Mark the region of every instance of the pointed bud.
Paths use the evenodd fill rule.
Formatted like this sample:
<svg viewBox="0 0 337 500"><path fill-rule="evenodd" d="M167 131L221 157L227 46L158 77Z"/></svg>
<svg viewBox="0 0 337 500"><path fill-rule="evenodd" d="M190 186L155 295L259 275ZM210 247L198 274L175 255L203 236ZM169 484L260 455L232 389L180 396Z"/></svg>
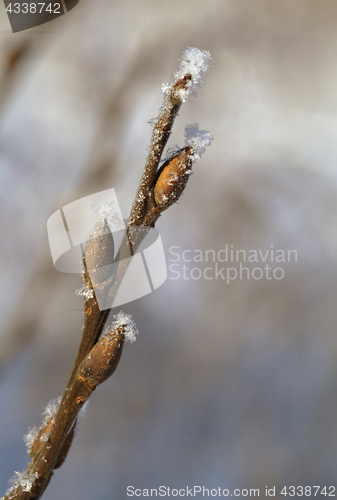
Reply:
<svg viewBox="0 0 337 500"><path fill-rule="evenodd" d="M121 355L124 342L124 326L120 326L113 331L102 336L82 362L79 368L77 378L83 382L90 390L94 390L99 385L109 378L114 372L119 362Z"/></svg>
<svg viewBox="0 0 337 500"><path fill-rule="evenodd" d="M110 270L109 265L113 263L114 257L114 240L109 226L106 220L98 221L98 222L91 233L85 248L84 257L87 270L90 271L90 275L95 284L104 282L109 276Z"/></svg>
<svg viewBox="0 0 337 500"><path fill-rule="evenodd" d="M41 451L42 448L46 442L50 433L54 420L55 419L51 418L46 425L43 425L38 432L35 438L33 443L30 448L29 453L30 457L32 458Z"/></svg>
<svg viewBox="0 0 337 500"><path fill-rule="evenodd" d="M190 175L192 166L191 151L191 147L186 147L179 151L170 159L165 162L160 169L158 177L154 189L154 194L155 202L160 211L166 210L168 208L179 199L184 190Z"/></svg>

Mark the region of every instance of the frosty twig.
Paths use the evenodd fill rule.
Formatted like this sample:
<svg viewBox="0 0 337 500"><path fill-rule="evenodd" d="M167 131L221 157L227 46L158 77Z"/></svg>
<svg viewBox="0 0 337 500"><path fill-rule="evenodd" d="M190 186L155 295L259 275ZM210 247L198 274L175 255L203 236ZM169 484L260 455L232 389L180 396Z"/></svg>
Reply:
<svg viewBox="0 0 337 500"><path fill-rule="evenodd" d="M137 330L131 317L120 312L109 327L105 327L111 309L100 311L95 295L93 283L88 271L93 267L98 268L99 283L101 287L109 287L109 294L115 296L126 269L126 256L133 255L142 239L142 233L133 226L154 226L160 214L178 200L184 190L190 175L193 162L198 159L210 143L212 136L207 130L199 130L198 124L187 126L185 130L185 147L172 153L159 170L158 167L175 119L182 103L187 99L204 80L203 79L208 70L209 53L189 46L183 53L179 68L174 75L174 83L163 85L165 100L153 130L150 148L135 200L132 207L124 238L121 245L118 268L114 281L105 278L99 267L109 262L111 251L111 235L107 229L106 219L99 220L93 231L94 237L90 239L83 253L83 272L84 286L81 291L84 301L84 327L78 352L63 396L47 407L44 420L39 429L33 428L25 438L31 461L25 471L16 473L6 494L1 500L36 500L40 499L48 484L54 470L62 465L70 448L74 436L76 421L81 410L95 388L113 374L119 362L125 341L134 342Z"/></svg>
<svg viewBox="0 0 337 500"><path fill-rule="evenodd" d="M173 75L175 80L173 84L167 84L163 85L162 90L165 96L165 100L153 130L152 139L144 169L135 200L132 207L129 219L129 225L150 225L155 223L159 215L153 195L154 182L159 164L165 147L171 132L174 120L177 115L182 103L186 100L189 94L195 95L194 90L204 82L203 78L209 69L208 62L210 58L209 52L200 50L196 48L188 47L183 53L179 68Z"/></svg>

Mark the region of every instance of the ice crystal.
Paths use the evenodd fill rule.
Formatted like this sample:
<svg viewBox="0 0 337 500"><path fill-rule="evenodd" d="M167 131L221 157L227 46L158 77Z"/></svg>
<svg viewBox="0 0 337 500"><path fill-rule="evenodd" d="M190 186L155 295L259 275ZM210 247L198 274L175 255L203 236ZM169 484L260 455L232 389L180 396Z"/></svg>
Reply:
<svg viewBox="0 0 337 500"><path fill-rule="evenodd" d="M88 405L89 405L89 400L87 400L84 404L80 411L79 410L78 417L84 417L86 413Z"/></svg>
<svg viewBox="0 0 337 500"><path fill-rule="evenodd" d="M124 222L119 213L113 208L114 201L101 204L94 204L93 207L97 220L97 222L90 234L90 238L96 238L100 236L105 233L106 224L108 224L111 231L116 231L124 229Z"/></svg>
<svg viewBox="0 0 337 500"><path fill-rule="evenodd" d="M41 427L43 427L53 418L57 411L61 402L62 397L57 398L49 401L47 405L42 414L42 416L45 416L43 423Z"/></svg>
<svg viewBox="0 0 337 500"><path fill-rule="evenodd" d="M87 409L87 408L89 404L89 400L87 400L84 404L82 408L81 409L78 414L78 418L81 418L85 416ZM77 419L75 427L75 435L77 434L79 422L78 419Z"/></svg>
<svg viewBox="0 0 337 500"><path fill-rule="evenodd" d="M192 77L192 84L194 87L199 86L204 83L204 77L210 68L208 63L211 58L211 56L209 52L205 50L201 50L195 47L187 47L183 52L180 62L179 68L174 74L176 81L182 78L187 74L190 74Z"/></svg>
<svg viewBox="0 0 337 500"><path fill-rule="evenodd" d="M205 151L207 146L210 146L213 139L212 135L209 131L205 130L199 130L199 124L192 124L185 127L185 145L191 147L192 151L191 157L192 161L198 160Z"/></svg>
<svg viewBox="0 0 337 500"><path fill-rule="evenodd" d="M94 291L89 286L85 285L80 288L75 290L75 294L79 296L83 296L85 299L86 300L92 299L94 296Z"/></svg>
<svg viewBox="0 0 337 500"><path fill-rule="evenodd" d="M61 401L61 397L51 400L50 400L47 405L42 414L44 418L42 423L38 429L35 424L23 438L27 448L27 452L30 454L33 444L39 433L42 429L46 428L56 413ZM41 434L40 441L47 441L50 431Z"/></svg>
<svg viewBox="0 0 337 500"><path fill-rule="evenodd" d="M173 75L176 83L187 75L190 75L191 79L187 81L185 85L177 91L177 93L182 102L185 102L190 94L196 96L195 89L205 83L204 78L210 68L208 63L211 58L210 53L205 50L201 50L195 47L187 47L183 52L180 62L179 68ZM171 93L172 85L167 83L162 85L162 93L167 96Z"/></svg>
<svg viewBox="0 0 337 500"><path fill-rule="evenodd" d="M169 161L178 153L179 153L181 149L177 143L175 146L170 146L168 147L164 158L163 156L161 166L167 161Z"/></svg>
<svg viewBox="0 0 337 500"><path fill-rule="evenodd" d="M29 430L29 432L25 435L24 435L23 439L25 443L27 448L27 452L30 453L31 449L36 438L38 434L39 430L35 425Z"/></svg>
<svg viewBox="0 0 337 500"><path fill-rule="evenodd" d="M11 478L9 482L10 486L6 493L6 496L10 496L14 491L17 488L21 486L24 493L25 492L30 492L32 488L34 482L39 476L37 472L33 474L28 474L26 470L22 471L24 472L19 472L15 471L15 476Z"/></svg>
<svg viewBox="0 0 337 500"><path fill-rule="evenodd" d="M169 83L163 83L161 87L161 90L164 95L168 95L171 89L171 84ZM156 120L157 122L157 119Z"/></svg>
<svg viewBox="0 0 337 500"><path fill-rule="evenodd" d="M131 315L126 314L121 311L116 315L114 315L114 319L113 323L106 328L104 333L106 334L116 329L121 326L125 326L124 333L125 341L133 342L136 341L136 336L138 332L136 325Z"/></svg>

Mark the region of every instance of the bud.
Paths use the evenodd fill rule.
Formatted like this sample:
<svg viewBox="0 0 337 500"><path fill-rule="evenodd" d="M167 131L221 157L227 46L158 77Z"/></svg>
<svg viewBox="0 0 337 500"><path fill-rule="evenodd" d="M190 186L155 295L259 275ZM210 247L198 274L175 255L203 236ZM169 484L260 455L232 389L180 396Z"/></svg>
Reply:
<svg viewBox="0 0 337 500"><path fill-rule="evenodd" d="M51 420L49 420L47 424L43 425L43 423L35 438L30 448L29 453L30 457L32 458L39 453L47 440L51 430L54 420L52 417Z"/></svg>
<svg viewBox="0 0 337 500"><path fill-rule="evenodd" d="M54 422L54 418L52 416L46 425L42 424L42 425L36 436L33 443L30 448L29 454L32 459L40 452L45 444L48 440L52 426ZM72 443L75 431L76 420L64 443L61 449L55 464L54 469L60 468L64 462L66 458Z"/></svg>
<svg viewBox="0 0 337 500"><path fill-rule="evenodd" d="M41 425L38 429L34 426L24 438L27 448L27 450L31 458L34 458L42 449L44 445L48 440L54 422L54 418L57 411L61 401L60 397L53 400L50 400L43 413L44 419Z"/></svg>
<svg viewBox="0 0 337 500"><path fill-rule="evenodd" d="M184 190L190 175L192 165L191 148L188 146L180 150L170 159L165 162L160 169L159 174L154 189L154 194L155 202L160 211L166 210L168 208L179 199Z"/></svg>
<svg viewBox="0 0 337 500"><path fill-rule="evenodd" d="M111 332L106 334L101 337L91 350L87 356L82 362L79 368L77 378L83 382L90 390L94 390L99 385L109 378L114 372L119 362L121 355L124 342L124 334L125 326L121 325Z"/></svg>
<svg viewBox="0 0 337 500"><path fill-rule="evenodd" d="M85 249L84 256L86 267L88 271L91 271L90 275L95 284L101 283L110 277L110 270L109 265L113 263L114 257L114 240L109 226L105 219L102 221L98 221L90 235Z"/></svg>

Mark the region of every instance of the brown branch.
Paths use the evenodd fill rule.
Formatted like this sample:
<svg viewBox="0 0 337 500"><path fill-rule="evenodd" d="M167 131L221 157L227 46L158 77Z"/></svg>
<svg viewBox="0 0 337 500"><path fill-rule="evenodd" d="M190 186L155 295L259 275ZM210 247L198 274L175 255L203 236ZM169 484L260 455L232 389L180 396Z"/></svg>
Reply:
<svg viewBox="0 0 337 500"><path fill-rule="evenodd" d="M133 326L126 315L120 315L118 322L109 334L104 331L111 309L100 311L95 295L93 285L98 285L108 290L109 303L113 303L127 268L130 256L134 254L147 231L135 231L135 226L154 226L160 214L179 198L187 182L192 164L194 150L189 146L176 153L158 170L158 166L171 131L174 120L185 97L196 82L195 77L186 71L184 75L180 73L174 84L168 89L166 99L153 131L151 144L145 166L127 224L120 250L116 277L105 277L100 267L104 268L111 258L111 236L107 224L102 226L95 236L89 240L83 252L83 277L86 290L84 297L84 326L79 348L68 382L58 409L55 414L45 421L37 433L30 449L31 460L26 471L20 474L12 486L1 500L36 500L40 499L50 480L54 470L62 465L71 446L76 422L79 412L96 387L112 375L118 365L127 331ZM96 267L98 271L94 276L89 271Z"/></svg>
<svg viewBox="0 0 337 500"><path fill-rule="evenodd" d="M188 74L173 85L170 90L153 131L151 144L144 169L133 205L131 211L128 223L130 225L153 225L158 217L155 216L155 204L150 192L154 186L154 182L160 160L171 132L174 120L177 115L182 103L182 99L179 95L179 90L186 88L187 83L191 80L191 75Z"/></svg>
<svg viewBox="0 0 337 500"><path fill-rule="evenodd" d="M116 369L121 356L124 340L124 333L126 325L122 325L103 337L83 360L77 370L77 374L67 386L56 415L52 418L50 431L47 440L43 440L40 432L37 436L31 449L32 460L25 473L28 477L37 475L30 490L25 492L25 486L20 485L13 491L7 493L6 499L13 499L36 500L40 498L47 486L54 469L60 467L65 459L71 444L75 424L79 412L95 388L110 377ZM47 428L42 430L48 432Z"/></svg>

